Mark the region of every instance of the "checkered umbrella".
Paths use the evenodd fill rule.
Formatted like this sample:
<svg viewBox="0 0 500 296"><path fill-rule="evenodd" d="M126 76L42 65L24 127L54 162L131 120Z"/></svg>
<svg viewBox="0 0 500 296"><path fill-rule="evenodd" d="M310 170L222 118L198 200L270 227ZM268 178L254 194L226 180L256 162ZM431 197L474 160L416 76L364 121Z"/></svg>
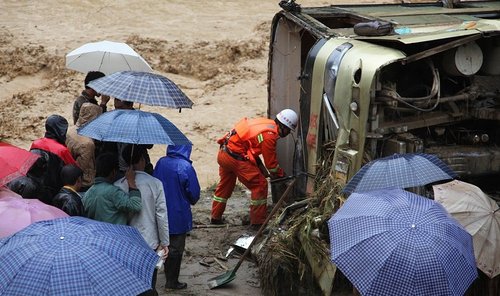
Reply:
<svg viewBox="0 0 500 296"><path fill-rule="evenodd" d="M140 103L153 106L162 106L172 108L191 108L193 103L174 82L164 76L148 72L128 71L121 71L92 81L87 85L99 93L114 97L122 100Z"/></svg>
<svg viewBox="0 0 500 296"><path fill-rule="evenodd" d="M92 138L101 141L118 142L136 144L155 144L178 145L193 145L186 136L172 123L160 114L136 110L125 110L121 109L104 113L81 127L77 130L78 134Z"/></svg>
<svg viewBox="0 0 500 296"><path fill-rule="evenodd" d="M0 239L0 295L137 295L151 288L153 271L159 258L154 251L150 248L136 229L128 226L111 224L92 220L81 217L69 217L52 220L37 222L11 236Z"/></svg>
<svg viewBox="0 0 500 296"><path fill-rule="evenodd" d="M346 185L343 191L349 193L366 191L387 188L406 188L420 186L443 180L453 179L458 175L436 156L431 154L417 153L409 153L407 154L394 154L390 156L373 160L362 167L352 178Z"/></svg>
<svg viewBox="0 0 500 296"><path fill-rule="evenodd" d="M469 286L477 276L477 272L471 237L456 220L451 217L442 206L434 201L401 189L385 189L351 194L343 206L328 220L331 250L331 259L362 295L463 295Z"/></svg>

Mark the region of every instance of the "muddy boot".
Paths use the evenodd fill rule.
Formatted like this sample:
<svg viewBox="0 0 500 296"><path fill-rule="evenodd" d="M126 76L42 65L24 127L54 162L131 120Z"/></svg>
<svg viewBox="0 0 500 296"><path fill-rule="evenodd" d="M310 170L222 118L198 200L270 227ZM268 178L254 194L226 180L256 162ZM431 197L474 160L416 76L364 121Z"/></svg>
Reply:
<svg viewBox="0 0 500 296"><path fill-rule="evenodd" d="M222 225L226 224L226 222L224 218L220 219L217 219L211 218L210 223L213 225Z"/></svg>
<svg viewBox="0 0 500 296"><path fill-rule="evenodd" d="M166 280L165 289L183 289L187 288L187 284L179 282L178 279L181 265L182 257L169 256L166 260L164 266L165 270L165 274Z"/></svg>

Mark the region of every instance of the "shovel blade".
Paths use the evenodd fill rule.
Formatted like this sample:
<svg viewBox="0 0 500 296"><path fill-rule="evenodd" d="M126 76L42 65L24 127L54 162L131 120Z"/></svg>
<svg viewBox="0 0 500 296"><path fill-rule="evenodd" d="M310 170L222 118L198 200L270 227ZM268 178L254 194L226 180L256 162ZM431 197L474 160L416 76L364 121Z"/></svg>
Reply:
<svg viewBox="0 0 500 296"><path fill-rule="evenodd" d="M220 287L230 282L235 279L236 275L235 271L234 270L229 270L223 274L215 277L208 280L208 285L210 289Z"/></svg>

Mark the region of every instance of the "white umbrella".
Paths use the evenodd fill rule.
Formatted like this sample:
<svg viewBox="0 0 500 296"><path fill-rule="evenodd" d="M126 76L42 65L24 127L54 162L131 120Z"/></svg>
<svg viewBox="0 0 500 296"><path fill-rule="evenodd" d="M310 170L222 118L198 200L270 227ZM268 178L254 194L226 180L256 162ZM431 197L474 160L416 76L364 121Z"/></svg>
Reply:
<svg viewBox="0 0 500 296"><path fill-rule="evenodd" d="M443 205L446 210L472 235L474 250L477 266L481 270L488 276L492 278L500 274L500 214L499 207L494 200L484 193L481 189L474 185L461 181L455 180L447 183L433 186L435 200Z"/></svg>
<svg viewBox="0 0 500 296"><path fill-rule="evenodd" d="M135 71L152 72L152 69L148 63L136 52L128 45L123 43L108 41L102 41L98 42L88 43L72 51L66 55L66 68L85 73L92 71L100 71L107 75L115 72L131 70Z"/></svg>

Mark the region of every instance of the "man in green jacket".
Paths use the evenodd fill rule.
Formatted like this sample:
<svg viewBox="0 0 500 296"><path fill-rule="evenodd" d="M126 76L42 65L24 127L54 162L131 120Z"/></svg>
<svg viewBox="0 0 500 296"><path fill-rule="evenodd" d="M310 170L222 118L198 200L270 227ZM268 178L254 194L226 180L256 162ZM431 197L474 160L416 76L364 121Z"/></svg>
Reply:
<svg viewBox="0 0 500 296"><path fill-rule="evenodd" d="M85 194L83 201L85 210L85 214L88 218L104 222L115 224L127 224L127 218L129 213L135 213L141 211L141 193L136 187L134 170L128 169L125 176L129 187L129 193L125 192L113 184L115 180L119 168L117 155L109 153L102 153L96 160L96 177L93 184Z"/></svg>

